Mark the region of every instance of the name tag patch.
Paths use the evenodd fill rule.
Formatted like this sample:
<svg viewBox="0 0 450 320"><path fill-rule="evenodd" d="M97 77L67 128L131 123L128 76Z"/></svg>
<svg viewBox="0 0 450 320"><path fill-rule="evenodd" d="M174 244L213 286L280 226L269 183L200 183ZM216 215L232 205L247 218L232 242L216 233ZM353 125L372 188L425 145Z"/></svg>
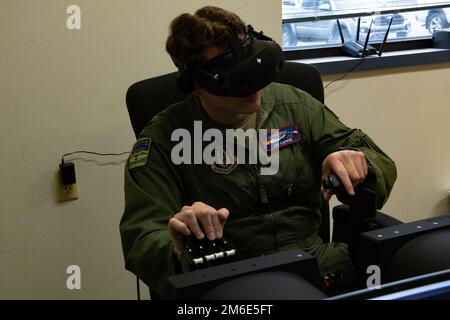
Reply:
<svg viewBox="0 0 450 320"><path fill-rule="evenodd" d="M302 139L302 136L298 129L296 125L288 125L290 126L283 127L278 129L278 135L274 130L270 130L267 135L267 139L265 142L265 150L266 152L278 150L298 142Z"/></svg>
<svg viewBox="0 0 450 320"><path fill-rule="evenodd" d="M137 141L134 145L131 153L129 158L128 167L130 170L135 168L142 167L146 165L148 161L148 157L151 144L152 140L149 138L145 138Z"/></svg>

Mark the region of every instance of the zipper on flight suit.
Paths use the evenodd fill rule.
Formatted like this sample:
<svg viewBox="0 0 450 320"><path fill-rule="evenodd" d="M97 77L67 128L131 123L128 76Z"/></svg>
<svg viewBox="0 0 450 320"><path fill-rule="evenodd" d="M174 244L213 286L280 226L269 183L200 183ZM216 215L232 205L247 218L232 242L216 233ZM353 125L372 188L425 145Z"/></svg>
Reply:
<svg viewBox="0 0 450 320"><path fill-rule="evenodd" d="M287 189L287 194L289 197L292 193L292 189L298 176L300 172L300 168L298 164L296 163L294 163L292 164L293 168L291 168L288 174L288 176L286 180L289 182L284 188L285 189Z"/></svg>
<svg viewBox="0 0 450 320"><path fill-rule="evenodd" d="M288 184L287 187L287 194L290 195L292 194L292 190L293 182L292 182Z"/></svg>
<svg viewBox="0 0 450 320"><path fill-rule="evenodd" d="M239 205L240 203L240 202L239 198L232 193L230 193L228 192L229 195L233 201L235 205Z"/></svg>
<svg viewBox="0 0 450 320"><path fill-rule="evenodd" d="M259 165L255 164L256 165L250 165L251 171L256 181L256 183L258 187L258 191L260 198L261 202L266 205L270 208L267 192L260 178L258 173Z"/></svg>
<svg viewBox="0 0 450 320"><path fill-rule="evenodd" d="M277 234L273 215L273 210L269 202L269 197L268 199L267 191L257 171L261 169L260 168L258 164L254 164L256 165L250 165L251 171L256 181L258 188L261 202L266 205L269 211L270 223L271 221L274 242L274 246L277 251L279 251L279 246Z"/></svg>

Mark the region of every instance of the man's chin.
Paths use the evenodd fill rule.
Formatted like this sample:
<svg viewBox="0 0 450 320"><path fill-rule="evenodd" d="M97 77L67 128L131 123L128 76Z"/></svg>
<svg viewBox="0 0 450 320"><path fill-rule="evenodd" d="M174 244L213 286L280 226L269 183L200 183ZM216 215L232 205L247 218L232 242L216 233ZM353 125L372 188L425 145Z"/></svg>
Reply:
<svg viewBox="0 0 450 320"><path fill-rule="evenodd" d="M259 100L260 96L260 92L258 91L254 93L253 94L246 97L241 97L242 101L249 102L256 102L254 101Z"/></svg>
<svg viewBox="0 0 450 320"><path fill-rule="evenodd" d="M255 112L259 109L261 101L261 96L260 92L256 92L256 93L250 96L243 98L242 97L242 102L243 108L242 113L245 113L250 114Z"/></svg>

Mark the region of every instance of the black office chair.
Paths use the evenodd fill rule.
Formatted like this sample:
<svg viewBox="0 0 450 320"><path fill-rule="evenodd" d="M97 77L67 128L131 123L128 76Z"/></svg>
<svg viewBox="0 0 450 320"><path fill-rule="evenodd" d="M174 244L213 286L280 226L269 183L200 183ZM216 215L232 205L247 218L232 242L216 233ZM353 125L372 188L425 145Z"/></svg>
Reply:
<svg viewBox="0 0 450 320"><path fill-rule="evenodd" d="M126 102L131 122L136 137L152 118L158 113L173 103L184 100L186 95L178 91L176 85L177 72L171 73L137 82L128 89L126 97ZM280 83L289 84L307 92L319 101L324 102L324 94L322 78L318 70L313 66L306 64L291 62L286 62L282 71L277 77L275 81ZM330 242L330 228L329 209L328 202L323 202L321 211L322 215L322 223L319 234L324 242Z"/></svg>

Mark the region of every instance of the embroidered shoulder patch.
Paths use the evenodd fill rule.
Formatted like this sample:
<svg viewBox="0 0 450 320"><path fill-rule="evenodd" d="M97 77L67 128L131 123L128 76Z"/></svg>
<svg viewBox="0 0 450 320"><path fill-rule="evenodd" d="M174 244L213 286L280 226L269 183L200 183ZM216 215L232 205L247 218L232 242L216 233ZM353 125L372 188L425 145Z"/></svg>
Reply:
<svg viewBox="0 0 450 320"><path fill-rule="evenodd" d="M145 166L147 164L148 160L149 153L152 140L149 138L144 138L139 140L134 144L134 145L128 161L128 167L130 170L136 168Z"/></svg>

